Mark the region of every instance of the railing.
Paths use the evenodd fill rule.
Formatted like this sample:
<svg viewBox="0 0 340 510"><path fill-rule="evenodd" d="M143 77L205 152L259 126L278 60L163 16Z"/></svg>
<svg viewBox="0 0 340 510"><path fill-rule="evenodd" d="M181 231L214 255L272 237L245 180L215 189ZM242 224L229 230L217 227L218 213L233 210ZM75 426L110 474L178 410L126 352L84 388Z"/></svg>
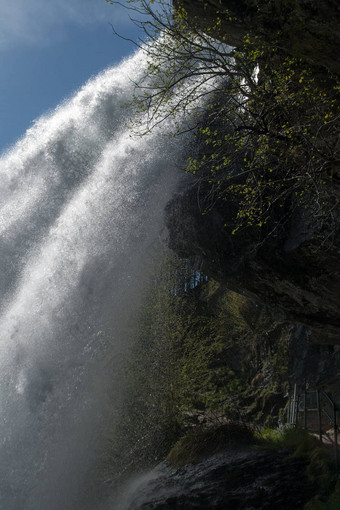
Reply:
<svg viewBox="0 0 340 510"><path fill-rule="evenodd" d="M328 442L334 446L334 458L336 469L339 469L338 425L340 418L340 409L330 395L321 389L310 390L306 383L303 390L298 393L297 385L294 385L293 394L289 400L287 412L287 424L295 426L300 425L312 432L318 435L320 442ZM333 429L333 438L326 432L330 429Z"/></svg>

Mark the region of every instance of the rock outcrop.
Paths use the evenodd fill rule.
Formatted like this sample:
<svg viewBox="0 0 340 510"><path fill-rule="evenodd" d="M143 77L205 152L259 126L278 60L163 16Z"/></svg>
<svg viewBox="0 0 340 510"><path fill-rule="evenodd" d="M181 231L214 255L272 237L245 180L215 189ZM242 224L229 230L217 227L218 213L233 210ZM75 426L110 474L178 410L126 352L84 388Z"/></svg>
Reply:
<svg viewBox="0 0 340 510"><path fill-rule="evenodd" d="M292 218L290 225L270 237L262 236L256 226L240 233L233 234L226 225L234 212L231 204L227 202L219 203L209 212L202 216L197 198L197 189L193 188L172 201L167 207L167 222L169 230L169 246L179 254L190 259L195 267L227 285L230 289L258 300L275 310L279 319L307 325L311 328L311 338L315 343L332 345L340 343L340 237L335 235L327 247L318 245L308 224L308 218Z"/></svg>
<svg viewBox="0 0 340 510"><path fill-rule="evenodd" d="M235 450L215 455L197 464L190 464L177 470L172 469L167 462L160 464L138 484L137 480L131 485L136 488L125 500L125 504L118 507L124 510L168 510L179 509L187 510L191 509L202 510L211 509L218 510L227 509L275 509L302 508L310 496L311 487L305 474L305 463L303 459L289 458L286 451L264 451L260 452ZM128 487L124 492L129 493Z"/></svg>
<svg viewBox="0 0 340 510"><path fill-rule="evenodd" d="M301 0L297 2L293 0L220 0L176 0L173 5L182 5L199 28L215 27L213 35L218 38L224 37L225 42L233 46L239 46L246 34L260 36L270 44L276 39L279 43L281 49L288 54L298 57L314 65L325 68L335 74L340 75L340 61L339 57L340 35L339 29L340 19L340 8L337 0L325 0L321 2L317 0ZM215 24L218 16L221 20L220 24Z"/></svg>

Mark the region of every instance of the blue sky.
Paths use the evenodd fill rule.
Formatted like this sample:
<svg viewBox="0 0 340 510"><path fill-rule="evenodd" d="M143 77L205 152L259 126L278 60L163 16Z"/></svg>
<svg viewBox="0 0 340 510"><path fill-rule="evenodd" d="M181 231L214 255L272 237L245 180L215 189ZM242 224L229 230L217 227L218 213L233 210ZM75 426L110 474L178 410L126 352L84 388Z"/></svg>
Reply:
<svg viewBox="0 0 340 510"><path fill-rule="evenodd" d="M114 36L109 22L127 37L137 39L137 30L128 17L128 12L120 7L108 5L104 0L0 0L0 152L12 145L41 114L53 108L91 77L110 65L117 63L125 56L132 54L135 46Z"/></svg>

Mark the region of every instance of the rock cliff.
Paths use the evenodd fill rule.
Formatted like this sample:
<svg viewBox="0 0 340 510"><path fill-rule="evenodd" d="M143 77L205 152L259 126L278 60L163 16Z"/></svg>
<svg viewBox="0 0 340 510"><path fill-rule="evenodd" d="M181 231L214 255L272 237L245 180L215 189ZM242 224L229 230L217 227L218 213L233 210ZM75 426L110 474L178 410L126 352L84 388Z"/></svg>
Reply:
<svg viewBox="0 0 340 510"><path fill-rule="evenodd" d="M301 58L314 65L323 67L336 74L340 75L340 63L339 54L340 34L339 30L340 16L340 10L339 3L335 0L325 0L321 2L316 0L301 0L297 2L293 0L210 0L206 1L196 0L176 0L173 5L183 5L192 20L201 28L211 27L219 15L221 23L215 26L214 35L218 37L223 37L227 43L233 46L239 46L246 34L261 35L271 44L275 36L279 36L280 46L286 53Z"/></svg>
<svg viewBox="0 0 340 510"><path fill-rule="evenodd" d="M267 230L254 226L233 234L231 224L238 206L229 201L216 200L203 216L201 205L211 193L211 188L201 175L199 181L169 204L167 211L168 225L170 233L170 247L180 254L191 259L194 265L223 283L236 292L247 295L272 307L281 319L310 327L310 340L316 344L333 345L340 344L340 243L339 222L340 185L339 174L327 180L327 195L332 207L332 226L325 236L325 225L319 225L317 217L313 214L313 196L310 208L297 208L283 228L271 230L271 226L278 223L274 216L283 213L273 209ZM303 0L299 2L288 0L210 0L206 2L191 0L176 0L177 4L185 7L193 24L232 45L242 47L242 41L245 35L258 36L268 45L277 44L283 53L300 58L309 64L314 71L329 77L330 87L334 87L335 76L340 74L339 48L340 4L335 0L320 2L313 0Z"/></svg>
<svg viewBox="0 0 340 510"><path fill-rule="evenodd" d="M291 225L273 237L261 238L256 227L240 233L234 234L225 226L233 212L227 202L217 205L209 212L202 217L197 198L197 191L195 187L178 196L167 208L170 247L183 256L190 258L194 264L206 273L221 281L234 291L257 299L273 308L281 319L285 318L291 322L304 324L310 326L313 341L322 344L340 344L340 251L339 237L337 233L327 247L319 246L308 229L308 219L292 218Z"/></svg>

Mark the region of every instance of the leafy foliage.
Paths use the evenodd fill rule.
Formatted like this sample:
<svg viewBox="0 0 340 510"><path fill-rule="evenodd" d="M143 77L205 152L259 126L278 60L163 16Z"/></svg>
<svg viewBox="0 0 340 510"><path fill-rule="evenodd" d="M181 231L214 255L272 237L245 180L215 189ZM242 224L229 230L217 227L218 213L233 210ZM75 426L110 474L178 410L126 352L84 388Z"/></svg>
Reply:
<svg viewBox="0 0 340 510"><path fill-rule="evenodd" d="M215 114L208 119L208 125L199 129L208 148L201 159L190 159L188 170L196 174L209 175L217 198L239 204L232 229L234 233L240 228L257 226L261 228L267 226L274 230L291 219L296 210L308 209L320 232L321 227L331 230L334 225L332 214L336 204L330 197L328 173L339 156L337 128L339 118L338 101L338 85L330 86L328 81L316 76L313 70L296 58L280 56L275 48L270 54L257 38L252 44L248 38L242 53L235 52L236 58L245 60L248 68L253 66L253 73L241 91L239 84L233 84L223 91L222 98L210 105Z"/></svg>

